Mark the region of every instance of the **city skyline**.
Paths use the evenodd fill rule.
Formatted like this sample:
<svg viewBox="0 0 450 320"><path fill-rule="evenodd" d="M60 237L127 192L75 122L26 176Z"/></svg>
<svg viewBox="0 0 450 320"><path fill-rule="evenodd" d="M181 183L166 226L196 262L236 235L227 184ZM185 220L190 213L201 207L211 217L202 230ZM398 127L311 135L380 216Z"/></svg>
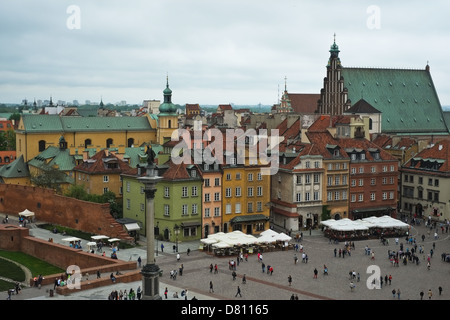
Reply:
<svg viewBox="0 0 450 320"><path fill-rule="evenodd" d="M431 5L423 1L398 2L380 1L360 1L351 5L344 1L330 1L310 2L289 0L277 1L227 1L205 2L198 0L176 1L136 1L131 5L118 1L84 1L55 3L48 0L36 2L5 0L0 5L0 43L4 49L0 54L0 101L7 103L19 103L23 100L48 99L82 102L86 100L114 103L123 100L130 104L141 104L143 100L161 100L167 75L173 94L173 102L177 104L194 103L213 105L232 103L239 105L271 105L277 103L286 83L288 91L292 93L319 93L323 85L330 47L336 38L343 67L357 67L423 69L428 64L442 106L450 106L450 90L445 77L450 70L443 48L450 38L446 32L450 25L446 17L450 4L444 1L436 1Z"/></svg>

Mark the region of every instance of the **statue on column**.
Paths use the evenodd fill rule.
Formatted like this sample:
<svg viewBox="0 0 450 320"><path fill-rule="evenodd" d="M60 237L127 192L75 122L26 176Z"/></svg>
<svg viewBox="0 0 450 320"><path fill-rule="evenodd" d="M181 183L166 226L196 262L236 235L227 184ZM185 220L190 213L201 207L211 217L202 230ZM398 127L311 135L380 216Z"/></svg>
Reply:
<svg viewBox="0 0 450 320"><path fill-rule="evenodd" d="M153 150L150 145L147 145L147 151L146 149L147 159L147 163L149 167L153 166L154 164L155 159L156 155L154 151Z"/></svg>

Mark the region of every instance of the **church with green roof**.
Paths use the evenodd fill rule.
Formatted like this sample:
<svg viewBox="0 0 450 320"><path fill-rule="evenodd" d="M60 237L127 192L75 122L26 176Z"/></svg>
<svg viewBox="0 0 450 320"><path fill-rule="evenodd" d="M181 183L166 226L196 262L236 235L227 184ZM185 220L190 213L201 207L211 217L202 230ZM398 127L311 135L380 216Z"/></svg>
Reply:
<svg viewBox="0 0 450 320"><path fill-rule="evenodd" d="M342 66L339 55L340 50L335 40L330 49L330 55L327 67L327 72L321 92L317 107L317 114L341 115L360 100L363 99L381 113L381 133L393 135L432 136L444 136L449 134L441 104L431 76L429 64L423 69L370 68L346 67Z"/></svg>

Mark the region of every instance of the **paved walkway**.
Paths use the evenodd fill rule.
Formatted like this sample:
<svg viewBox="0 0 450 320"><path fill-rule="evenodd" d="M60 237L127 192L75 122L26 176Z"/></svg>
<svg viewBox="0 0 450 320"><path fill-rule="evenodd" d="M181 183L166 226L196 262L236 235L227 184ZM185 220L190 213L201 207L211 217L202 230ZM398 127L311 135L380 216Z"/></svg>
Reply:
<svg viewBox="0 0 450 320"><path fill-rule="evenodd" d="M343 243L333 244L318 231L311 233L304 233L303 248L309 259L307 263L302 262L301 253L293 250L263 253L263 262L274 267L273 275L262 272L262 265L255 254L238 264L236 269L237 277L233 280L229 267L229 260L236 257L216 257L198 250L199 242L179 243L181 260L177 262L176 255L172 249L172 243L164 242L165 247L164 252L157 251L156 262L163 272L160 282L160 295L165 301L164 288L168 289L168 300L173 300L172 294L178 291L178 300L185 299L179 295L183 289L188 289L188 299L195 297L200 300L287 300L296 295L301 300L398 300L398 295L393 296L392 291L400 289L400 300L420 300L420 291L424 292L424 300L428 300L428 290L432 291L432 300L446 300L450 298L450 263L442 261L441 254L450 252L450 233L440 233L438 239L428 235L424 226L414 226L410 234L415 237L418 247L423 246L425 252L419 255L421 261L418 265L408 261L407 265L393 266L388 257L388 250L395 251L400 250L391 237L388 245L381 244L379 240L363 240L355 242L355 249L351 251L351 256L334 257L334 249L343 248ZM25 288L21 293L11 299L100 300L106 299L112 290L135 290L142 285L140 281L124 284L115 284L101 288L83 291L66 296L56 295L49 297L49 288ZM143 246L119 251L118 258L125 260L136 260L140 256L145 261L146 250ZM380 271L381 277L392 275L391 285L384 283L380 289L369 289L367 284L374 276L373 266ZM46 231L38 228L31 228L29 234L46 239L50 236ZM170 278L170 270L178 269L183 264L183 273L174 280ZM355 288L351 290L349 272L354 270L360 278L354 280ZM427 256L435 244L430 271L427 267ZM367 245L374 253L374 260L364 252ZM209 264L218 265L218 273L210 272ZM399 240L409 249L413 248L403 238ZM323 265L328 266L328 275L323 274ZM238 285L241 290L242 297L236 296ZM294 255L299 256L299 261L294 264ZM318 270L317 278L314 278L314 268ZM213 284L213 292L210 292L210 280ZM423 233L426 237L425 242L420 238ZM442 287L442 295L439 295L438 287ZM292 283L287 282L290 274L292 278ZM192 251L188 257L187 252L188 247ZM56 242L57 236L50 233ZM246 283L241 282L245 274Z"/></svg>

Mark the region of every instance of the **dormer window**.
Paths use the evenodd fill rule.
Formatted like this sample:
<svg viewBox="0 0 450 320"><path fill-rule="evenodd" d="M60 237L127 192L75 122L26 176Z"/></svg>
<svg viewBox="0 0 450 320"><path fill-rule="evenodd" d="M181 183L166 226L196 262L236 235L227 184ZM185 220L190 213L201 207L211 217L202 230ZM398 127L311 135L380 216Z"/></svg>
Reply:
<svg viewBox="0 0 450 320"><path fill-rule="evenodd" d="M191 177L196 177L197 175L197 174L196 170L191 170Z"/></svg>
<svg viewBox="0 0 450 320"><path fill-rule="evenodd" d="M339 157L340 155L339 149L335 149L333 152L333 154L335 157Z"/></svg>

